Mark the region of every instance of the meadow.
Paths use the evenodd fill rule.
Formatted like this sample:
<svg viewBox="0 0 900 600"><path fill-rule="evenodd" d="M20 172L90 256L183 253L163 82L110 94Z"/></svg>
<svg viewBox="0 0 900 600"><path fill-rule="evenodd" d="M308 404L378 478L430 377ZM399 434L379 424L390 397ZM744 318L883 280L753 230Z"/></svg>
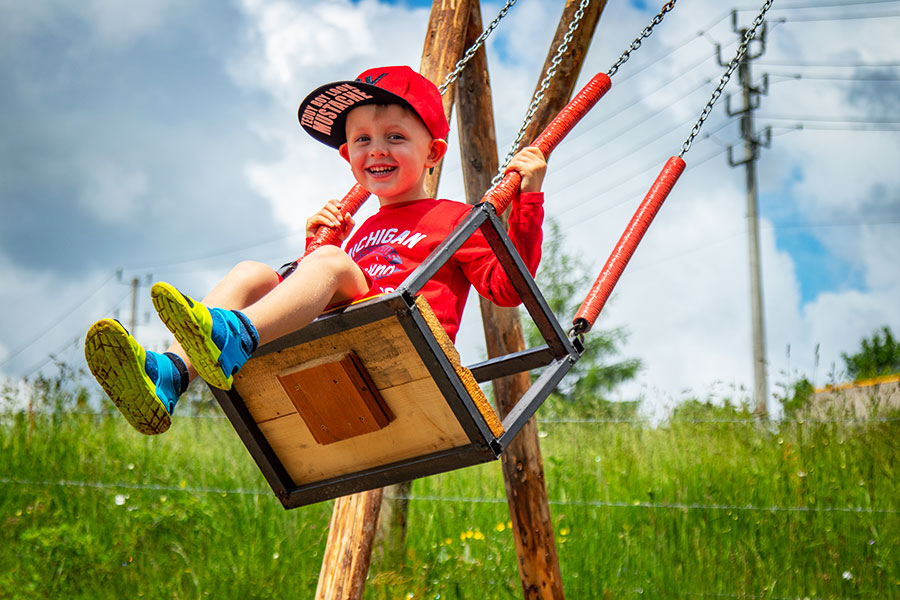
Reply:
<svg viewBox="0 0 900 600"><path fill-rule="evenodd" d="M875 599L900 598L900 418L848 421L838 418L772 423L739 417L722 419L720 411L715 419L692 416L653 427L635 420L538 420L566 598L822 598ZM5 411L0 427L0 598L19 599L205 599L313 598L332 506L331 502L285 511L275 498L226 419L214 414L180 417L167 434L149 438L132 431L121 417L75 410ZM406 558L402 565L373 561L365 594L366 599L522 599L500 465L493 463L416 481L412 486Z"/></svg>

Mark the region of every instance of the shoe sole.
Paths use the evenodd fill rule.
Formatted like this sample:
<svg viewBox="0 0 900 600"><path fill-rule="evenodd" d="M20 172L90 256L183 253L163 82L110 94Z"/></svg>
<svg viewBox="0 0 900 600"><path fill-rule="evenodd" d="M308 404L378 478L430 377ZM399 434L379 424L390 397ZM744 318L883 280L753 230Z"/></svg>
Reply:
<svg viewBox="0 0 900 600"><path fill-rule="evenodd" d="M156 395L156 386L144 370L145 352L117 321L105 319L94 324L88 332L85 342L85 355L89 369L103 389L131 426L141 433L148 435L160 434L168 430L171 424L171 418L163 403Z"/></svg>
<svg viewBox="0 0 900 600"><path fill-rule="evenodd" d="M232 387L233 378L230 374L227 378L218 363L221 351L211 339L212 318L207 308L201 304L193 304L173 286L163 282L155 283L151 291L152 302L160 317L182 347L199 375L209 384L220 389L228 390Z"/></svg>

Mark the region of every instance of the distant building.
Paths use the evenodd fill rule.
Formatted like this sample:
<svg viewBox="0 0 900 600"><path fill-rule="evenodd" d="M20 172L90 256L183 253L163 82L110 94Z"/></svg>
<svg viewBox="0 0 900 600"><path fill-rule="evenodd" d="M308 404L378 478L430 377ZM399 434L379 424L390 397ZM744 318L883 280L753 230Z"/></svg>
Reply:
<svg viewBox="0 0 900 600"><path fill-rule="evenodd" d="M804 411L803 418L821 418L839 416L860 418L883 417L900 412L900 373L876 378L817 389Z"/></svg>

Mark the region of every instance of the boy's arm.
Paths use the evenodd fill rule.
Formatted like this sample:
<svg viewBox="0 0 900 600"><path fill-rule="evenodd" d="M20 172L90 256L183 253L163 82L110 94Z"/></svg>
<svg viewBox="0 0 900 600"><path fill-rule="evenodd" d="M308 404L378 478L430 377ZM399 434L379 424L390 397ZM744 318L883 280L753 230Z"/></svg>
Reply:
<svg viewBox="0 0 900 600"><path fill-rule="evenodd" d="M546 169L546 161L541 151L536 147L529 146L518 152L509 163L506 171L517 170L521 176L520 193L512 200L509 221L509 236L531 275L535 276L541 257L543 210L543 195L541 189ZM521 301L511 282L488 245L486 259L476 259L469 262L468 268L464 265L468 277L480 294L501 306L517 306ZM469 241L487 243L478 231Z"/></svg>
<svg viewBox="0 0 900 600"><path fill-rule="evenodd" d="M478 230L454 256L459 265L478 293L500 306L518 306L522 301L486 239ZM525 192L513 199L509 222L509 236L531 275L535 276L541 257L543 210L543 192Z"/></svg>

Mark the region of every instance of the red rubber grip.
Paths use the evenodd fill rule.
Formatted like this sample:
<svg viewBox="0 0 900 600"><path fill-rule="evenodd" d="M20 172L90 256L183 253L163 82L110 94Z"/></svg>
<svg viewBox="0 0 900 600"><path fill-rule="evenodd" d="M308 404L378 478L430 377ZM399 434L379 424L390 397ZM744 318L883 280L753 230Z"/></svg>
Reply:
<svg viewBox="0 0 900 600"><path fill-rule="evenodd" d="M370 193L357 183L351 189L337 204L342 214L348 212L352 215L356 213L362 205L369 198ZM325 226L321 226L307 247L303 256L306 256L316 249L324 245L333 244L337 241L339 230L336 228Z"/></svg>
<svg viewBox="0 0 900 600"><path fill-rule="evenodd" d="M680 157L674 156L668 160L626 228L573 320L573 326L576 332L583 334L591 329L633 254L657 213L685 168L685 162Z"/></svg>
<svg viewBox="0 0 900 600"><path fill-rule="evenodd" d="M597 73L557 115L531 145L540 149L545 158L549 158L550 154L574 127L593 107L611 87L611 79L604 73ZM521 177L518 172L512 171L506 173L499 184L487 192L483 200L494 205L497 213L501 214L508 206L517 193L521 182Z"/></svg>

